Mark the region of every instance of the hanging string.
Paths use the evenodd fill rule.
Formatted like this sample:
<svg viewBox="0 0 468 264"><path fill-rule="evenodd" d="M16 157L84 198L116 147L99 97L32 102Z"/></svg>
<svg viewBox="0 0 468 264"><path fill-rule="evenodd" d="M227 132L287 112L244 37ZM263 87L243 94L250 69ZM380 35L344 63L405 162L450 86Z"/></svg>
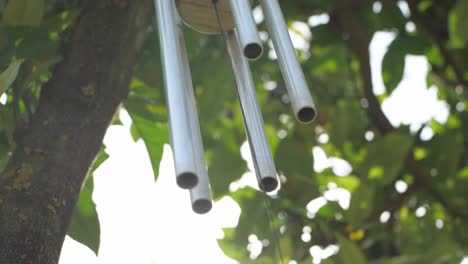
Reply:
<svg viewBox="0 0 468 264"><path fill-rule="evenodd" d="M267 193L263 192L264 204L266 213L269 221L271 233L272 233L273 239L277 248L278 254L280 258L280 264L284 264L284 259L281 245L280 240L280 236L278 231L277 226L274 221L274 218L272 214L272 207Z"/></svg>
<svg viewBox="0 0 468 264"><path fill-rule="evenodd" d="M272 234L273 239L276 246L280 260L280 264L284 264L284 259L278 231L272 214L272 209L268 194L264 192L263 193L264 207L266 212L269 223L269 227ZM219 0L213 0L212 2L214 7L220 34L222 34L224 42L225 42L226 46L228 42L227 36L223 29L220 16L218 10L218 4ZM231 63L231 70L232 72L232 67L233 65ZM234 72L231 73L234 75Z"/></svg>

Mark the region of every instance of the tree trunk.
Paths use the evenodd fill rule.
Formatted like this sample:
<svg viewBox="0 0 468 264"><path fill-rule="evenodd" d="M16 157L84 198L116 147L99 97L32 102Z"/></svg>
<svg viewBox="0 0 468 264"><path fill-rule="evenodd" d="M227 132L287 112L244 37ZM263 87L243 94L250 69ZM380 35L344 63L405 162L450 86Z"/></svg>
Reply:
<svg viewBox="0 0 468 264"><path fill-rule="evenodd" d="M16 129L15 136L17 146L6 169L0 176L0 264L32 263L39 264L57 263L70 218L89 168L100 148L104 134L122 100L126 97L134 63L152 14L153 7L151 0L88 0L83 2L82 11L64 51L64 59L56 68L50 81L43 87L39 107L28 123Z"/></svg>

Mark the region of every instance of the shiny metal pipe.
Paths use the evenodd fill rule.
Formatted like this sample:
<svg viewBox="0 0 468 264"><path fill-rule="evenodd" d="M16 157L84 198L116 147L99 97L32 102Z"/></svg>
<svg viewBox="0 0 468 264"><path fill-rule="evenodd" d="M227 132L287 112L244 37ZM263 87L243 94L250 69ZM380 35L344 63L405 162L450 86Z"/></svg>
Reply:
<svg viewBox="0 0 468 264"><path fill-rule="evenodd" d="M194 94L193 85L185 43L183 35L183 29L178 28L179 37L181 61L184 67L185 93L186 104L189 110L190 129L192 133L193 143L196 165L196 172L198 176L198 184L190 189L190 194L192 209L195 213L204 214L210 211L212 207L212 201L208 174L204 156L204 151L197 112L196 103ZM178 19L181 18L176 14Z"/></svg>
<svg viewBox="0 0 468 264"><path fill-rule="evenodd" d="M259 105L258 104L253 79L250 70L248 62L242 54L242 50L235 30L226 33L227 47L229 56L237 88L238 95L241 106L247 137L249 144L260 189L266 192L272 191L276 189L278 185L278 178L264 127L264 124Z"/></svg>
<svg viewBox="0 0 468 264"><path fill-rule="evenodd" d="M169 116L170 136L173 153L177 184L182 188L186 189L194 187L198 182L197 170L194 149L194 141L191 132L189 112L193 110L189 108L185 99L186 95L186 91L185 70L180 52L182 48L180 44L180 33L181 21L177 19L175 1L173 0L155 0L156 12L161 51L166 98Z"/></svg>
<svg viewBox="0 0 468 264"><path fill-rule="evenodd" d="M240 43L245 57L251 60L258 59L262 54L263 49L262 44L259 38L257 28L253 16L251 6L249 0L230 0L230 4Z"/></svg>
<svg viewBox="0 0 468 264"><path fill-rule="evenodd" d="M277 55L279 64L283 75L295 115L300 122L307 123L313 121L316 115L316 109L313 101L296 53L289 35L288 29L278 1L279 0L260 0L260 2L271 38Z"/></svg>
<svg viewBox="0 0 468 264"><path fill-rule="evenodd" d="M187 103L192 110L189 114L190 122L190 127L193 134L194 150L196 161L196 166L198 178L198 184L190 189L190 196L193 211L199 214L204 214L209 212L212 207L212 200L208 174L204 156L204 151L197 112L192 80L187 56L185 48L182 54L186 71L186 78L187 86L186 84Z"/></svg>

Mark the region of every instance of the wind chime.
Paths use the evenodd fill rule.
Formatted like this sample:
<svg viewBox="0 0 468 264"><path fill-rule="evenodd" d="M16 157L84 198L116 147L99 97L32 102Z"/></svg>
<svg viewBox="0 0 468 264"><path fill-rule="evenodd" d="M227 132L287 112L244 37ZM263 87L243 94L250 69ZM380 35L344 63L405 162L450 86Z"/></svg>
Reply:
<svg viewBox="0 0 468 264"><path fill-rule="evenodd" d="M249 0L155 0L157 20L160 42L166 98L169 115L170 136L173 153L177 183L179 187L190 190L190 196L194 212L202 214L208 212L212 206L211 194L195 100L192 81L183 33L183 23L199 32L206 34L222 34L225 40L244 120L244 125L260 189L265 192L274 191L278 185L278 179L273 159L264 128L264 123L256 96L254 84L248 61L258 59L262 54L262 46L257 30ZM267 25L275 50L296 118L303 123L311 122L316 116L315 107L289 35L285 20L277 0L260 0L261 5Z"/></svg>

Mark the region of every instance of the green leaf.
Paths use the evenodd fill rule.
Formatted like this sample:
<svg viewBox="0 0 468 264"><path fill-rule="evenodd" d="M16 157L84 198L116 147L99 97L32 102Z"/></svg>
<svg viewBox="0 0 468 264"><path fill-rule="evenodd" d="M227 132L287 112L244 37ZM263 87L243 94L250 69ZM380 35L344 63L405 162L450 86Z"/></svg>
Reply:
<svg viewBox="0 0 468 264"><path fill-rule="evenodd" d="M18 59L20 60L15 60L10 64L6 70L1 73L0 74L0 96L7 91L7 90L15 80L18 74L20 67L24 61L24 59Z"/></svg>
<svg viewBox="0 0 468 264"><path fill-rule="evenodd" d="M394 181L402 167L407 154L412 144L412 137L409 135L397 132L395 132L374 140L366 146L366 157L362 167L358 169L360 171L370 179L382 185L388 184Z"/></svg>
<svg viewBox="0 0 468 264"><path fill-rule="evenodd" d="M52 66L61 60L61 57L57 56L42 60L29 60L22 65L17 77L15 81L15 91L17 95L21 96L35 87L39 86L42 82L41 78L44 78L44 76L49 76Z"/></svg>
<svg viewBox="0 0 468 264"><path fill-rule="evenodd" d="M400 256L391 258L384 258L377 261L374 261L370 263L372 264L416 264L423 263L423 261L424 257L421 255L402 255L404 256Z"/></svg>
<svg viewBox="0 0 468 264"><path fill-rule="evenodd" d="M405 58L407 54L418 55L425 55L426 50L430 49L430 43L425 39L418 36L403 34L399 34L396 38L390 45L384 57L382 64L382 75L385 86L388 94L391 94L398 85L402 79L404 71L405 62Z"/></svg>
<svg viewBox="0 0 468 264"><path fill-rule="evenodd" d="M407 21L403 14L401 10L395 2L382 2L382 8L381 12L377 15L377 24L378 28L375 28L378 30L387 29L385 30L397 28L399 30L403 30Z"/></svg>
<svg viewBox="0 0 468 264"><path fill-rule="evenodd" d="M459 0L455 6L451 11L449 15L449 22L450 46L454 48L460 48L466 45L468 39L468 35L466 32L466 27L468 24L468 18L466 14L468 14L468 0Z"/></svg>
<svg viewBox="0 0 468 264"><path fill-rule="evenodd" d="M458 175L458 178L462 179L466 179L464 180L468 179L468 167L464 167L463 169L459 171L457 175Z"/></svg>
<svg viewBox="0 0 468 264"><path fill-rule="evenodd" d="M224 234L224 238L219 240L217 240L218 244L223 251L223 253L231 258L236 259L242 259L246 257L246 255L245 248L241 245L235 242L234 240L237 232L236 229L232 228L226 228L224 229L223 230Z"/></svg>
<svg viewBox="0 0 468 264"><path fill-rule="evenodd" d="M103 163L109 158L109 155L105 152L104 148L102 148L94 161L90 171L92 173Z"/></svg>
<svg viewBox="0 0 468 264"><path fill-rule="evenodd" d="M314 159L311 148L306 143L295 137L288 137L280 142L275 153L275 162L278 173L283 174L287 178L286 182L282 187L282 192L288 195L290 199L294 199L297 205L305 207L308 202L316 197L318 194L317 190L312 188L315 184L315 179L314 175L315 173L313 165L314 163Z"/></svg>
<svg viewBox="0 0 468 264"><path fill-rule="evenodd" d="M360 104L356 101L344 100L340 100L338 103L336 108L332 114L332 117L329 128L329 133L331 141L338 147L342 147L346 142L351 142L355 144L363 143L365 138L364 137L366 126L367 120L364 113L361 109Z"/></svg>
<svg viewBox="0 0 468 264"><path fill-rule="evenodd" d="M316 176L317 183L321 186L325 188L330 183L335 183L338 187L346 189L351 192L352 192L357 188L359 187L360 183L360 182L359 178L353 175L343 176L345 177L334 175L332 171L326 170L322 173L317 173Z"/></svg>
<svg viewBox="0 0 468 264"><path fill-rule="evenodd" d="M151 162L154 174L156 179L158 175L159 167L162 156L163 148L164 144L169 143L169 129L167 123L153 122L130 112L133 123L132 127L136 130L138 134L144 142L148 152ZM136 134L132 133L132 137Z"/></svg>
<svg viewBox="0 0 468 264"><path fill-rule="evenodd" d="M278 171L281 171L285 173L287 177L310 177L314 174L313 165L314 161L311 149L305 144L299 140L290 137L280 142L275 154L275 162L277 166Z"/></svg>
<svg viewBox="0 0 468 264"><path fill-rule="evenodd" d="M129 97L124 103L124 107L129 113L133 121L132 126L130 131L132 136L135 141L141 138L144 142L150 158L154 174L156 179L158 175L159 167L162 156L163 148L164 144L169 143L169 132L167 116L167 109L163 104L164 100L160 90L150 86L140 79L134 77L130 84L130 92Z"/></svg>
<svg viewBox="0 0 468 264"><path fill-rule="evenodd" d="M68 235L74 239L87 246L97 254L99 248L100 236L100 231L99 222L94 202L92 201L93 181L92 177L88 177L88 178L80 194L79 200L75 208L68 231Z"/></svg>
<svg viewBox="0 0 468 264"><path fill-rule="evenodd" d="M99 221L95 205L92 199L93 185L93 179L91 175L87 179L81 191L78 202L74 210L68 230L68 235L87 246L97 254L99 248L100 238L100 230ZM92 174L108 157L108 155L102 148L91 169Z"/></svg>
<svg viewBox="0 0 468 264"><path fill-rule="evenodd" d="M364 264L368 263L366 258L359 247L353 242L347 239L341 235L337 234L338 242L340 249L338 253L334 258L335 259L337 264Z"/></svg>
<svg viewBox="0 0 468 264"><path fill-rule="evenodd" d="M316 26L311 29L313 34L312 40L313 46L318 45L329 46L335 44L341 44L342 40L341 36L335 31L331 30L329 25L327 24L322 24L324 25L320 25Z"/></svg>
<svg viewBox="0 0 468 264"><path fill-rule="evenodd" d="M14 26L32 26L36 27L40 25L42 18L44 10L44 0L9 0L4 12L4 21L7 25Z"/></svg>
<svg viewBox="0 0 468 264"><path fill-rule="evenodd" d="M231 197L238 203L242 210L237 227L234 229L224 229L224 239L217 241L223 251L230 257L242 260L247 260L249 255L247 249L247 245L249 241L248 236L255 233L260 240L267 238L273 243L273 238L271 237L271 233L268 216L264 206L266 198L264 194L249 187L246 187L231 194ZM262 252L262 258L264 255Z"/></svg>
<svg viewBox="0 0 468 264"><path fill-rule="evenodd" d="M382 76L386 90L390 95L397 86L401 80L404 72L404 68L405 60L406 53L400 49L394 47L394 45L390 45L390 46L384 57L382 64Z"/></svg>
<svg viewBox="0 0 468 264"><path fill-rule="evenodd" d="M213 149L212 156L210 160L208 170L210 178L211 188L214 199L218 199L225 195L229 193L229 187L230 183L240 178L244 172L248 170L246 163L241 157L240 153L231 151L223 145L220 144L219 146Z"/></svg>
<svg viewBox="0 0 468 264"><path fill-rule="evenodd" d="M339 206L336 202L329 202L323 206L317 211L317 215L325 219L335 220L336 214L336 213L341 211L340 207Z"/></svg>
<svg viewBox="0 0 468 264"><path fill-rule="evenodd" d="M430 145L430 148L428 156L428 162L430 162L429 166L437 169L439 178L441 176L444 180L451 178L455 178L461 156L463 152L463 140L460 133L459 129L451 129L453 130L448 130L441 134L435 136Z"/></svg>
<svg viewBox="0 0 468 264"><path fill-rule="evenodd" d="M344 188L351 192L352 192L357 188L359 187L360 181L358 177L351 175L350 175L342 177L338 176L333 177L332 182L336 183L338 187Z"/></svg>
<svg viewBox="0 0 468 264"><path fill-rule="evenodd" d="M51 29L44 26L36 28L28 27L3 27L4 41L4 52L17 58L26 58L29 60L39 60L43 61L58 57L59 57L59 48L61 44L60 39L55 39L51 38Z"/></svg>
<svg viewBox="0 0 468 264"><path fill-rule="evenodd" d="M361 183L359 187L356 191L352 193L349 210L345 211L345 216L349 223L355 227L360 227L367 218L372 212L375 193L374 187L364 183Z"/></svg>

